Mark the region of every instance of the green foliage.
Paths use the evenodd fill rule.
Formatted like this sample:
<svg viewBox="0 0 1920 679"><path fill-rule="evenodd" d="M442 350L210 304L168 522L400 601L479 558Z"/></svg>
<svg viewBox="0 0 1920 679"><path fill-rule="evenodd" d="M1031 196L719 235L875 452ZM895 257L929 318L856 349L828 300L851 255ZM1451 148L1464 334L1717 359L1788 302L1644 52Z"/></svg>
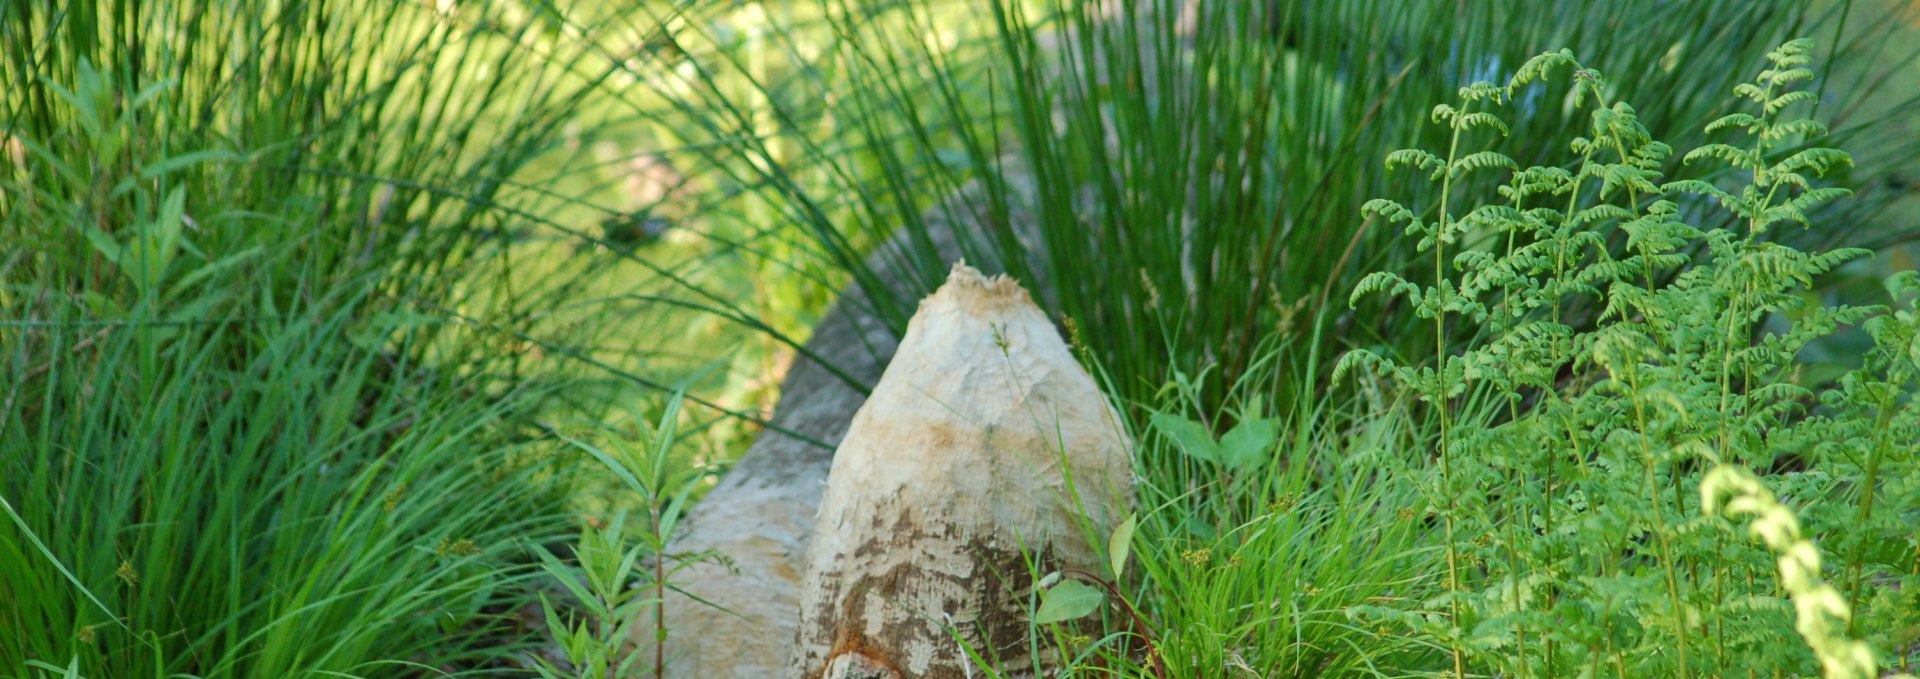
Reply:
<svg viewBox="0 0 1920 679"><path fill-rule="evenodd" d="M1724 116L1707 127L1745 137L1702 145L1683 155L1689 166L1724 164L1736 172L1669 182L1670 146L1655 140L1633 106L1611 99L1609 82L1564 51L1537 56L1506 85L1462 87L1459 105L1436 107L1434 117L1454 140L1445 153L1407 152L1388 159L1423 171L1441 187L1436 200L1413 206L1374 200L1367 212L1400 224L1433 263L1429 284L1380 273L1363 279L1354 296L1399 296L1442 337L1457 333L1474 339L1458 349L1440 341L1420 364L1363 349L1344 355L1337 371L1382 375L1430 407L1439 423L1428 463L1414 463L1418 486L1442 522L1447 584L1411 617L1377 608L1354 610L1357 619L1395 622L1448 651L1451 672L1513 675L1723 676L1739 672L1860 677L1902 657L1914 639L1902 591L1920 551L1912 530L1920 497L1905 479L1915 476L1913 314L1884 307L1823 306L1808 295L1817 278L1871 253L1864 249L1804 251L1764 238L1848 194L1819 180L1850 163L1847 154L1813 144L1824 127L1791 115L1808 96L1795 85L1810 78L1808 42L1794 40L1767 54L1769 68L1733 90L1753 110ZM1465 151L1504 131L1492 117L1562 70L1573 71L1573 101L1593 104L1585 135L1571 141L1572 165L1522 167L1493 151ZM1726 487L1758 499L1759 481L1702 480L1702 469L1722 464L1760 470L1806 516L1806 532L1843 557L1842 596L1829 587L1815 592L1819 557L1769 499L1756 530L1767 536L1764 548L1746 543L1716 514ZM1850 326L1863 326L1877 343L1863 363L1833 384L1805 384L1797 357L1811 344ZM1470 172L1497 172L1499 202L1479 203L1455 181ZM1776 643L1795 628L1795 605L1810 648ZM1910 271L1889 281L1895 300L1913 294ZM1781 551L1782 586L1775 585L1768 548ZM1736 514L1755 512L1755 498L1727 506ZM1704 497L1709 518L1702 519L1687 498ZM1713 205L1736 219L1714 227Z"/></svg>
<svg viewBox="0 0 1920 679"><path fill-rule="evenodd" d="M1109 574L1112 578L1119 579L1124 577L1126 566L1131 554L1132 544L1138 523L1138 517L1131 515L1120 524L1108 538L1108 548Z"/></svg>
<svg viewBox="0 0 1920 679"><path fill-rule="evenodd" d="M1289 412L1275 412L1251 378L1235 391L1233 409L1202 416L1186 383L1170 384L1152 410L1163 415L1139 434L1141 472L1135 489L1138 513L1108 535L1091 536L1108 544L1106 573L1068 570L1042 578L1035 611L1038 638L1053 644L1063 661L1062 676L1213 678L1223 676L1377 676L1393 663L1417 664L1432 657L1431 650L1384 625L1360 626L1349 621L1350 608L1382 605L1433 590L1434 550L1425 545L1417 489L1393 472L1392 444L1410 433L1399 419L1364 415L1378 406L1366 399L1327 398ZM1262 431L1255 464L1235 469L1191 454L1179 432L1196 428L1202 419L1234 418L1229 430ZM1323 380L1324 374L1289 365L1286 379ZM983 677L1008 669L983 659L977 668Z"/></svg>
<svg viewBox="0 0 1920 679"><path fill-rule="evenodd" d="M1822 612L1813 646L1891 666L1920 629L1914 536L1918 277L1890 280L1898 308L1821 308L1810 285L1862 253L1828 245L1897 243L1915 231L1888 216L1920 154L1895 117L1845 116L1908 61L1875 62L1884 30L1832 46L1850 88L1791 44L1751 83L1739 74L1789 31L1840 32L1847 20L1810 1L1557 3L1538 13L1442 0L1321 3L1149 3L724 3L312 0L304 2L0 2L0 265L0 674L11 676L349 676L526 671L527 647L553 639L566 659L532 671L596 675L660 596L677 561L659 553L694 489L692 463L668 456L675 417L619 443L577 441L647 518L588 527L565 559L560 497L580 465L556 464L553 419L593 422L635 390L679 388L713 453L755 433L768 379L834 289L850 278L874 293L878 315L902 329L912 300L891 298L863 259L879 241L904 232L910 276L937 283L930 219L986 224L962 251L1043 288L1128 409L1140 446L1140 517L1109 539L1110 572L1061 582L1106 583L1105 637L1051 634L1075 672L1206 677L1473 673L1662 675L1735 670L1812 673L1814 652L1780 645L1805 594ZM1820 543L1846 614L1810 579L1775 581L1777 556L1689 502L1713 461L1757 470ZM636 152L673 161L688 177L673 201L618 195ZM1603 79L1560 52L1525 62L1507 86L1469 85L1455 103L1428 108L1471 76L1494 77L1540 45L1574 45L1620 78ZM1798 361L1843 328L1872 340L1859 364L1812 370ZM1339 372L1392 377L1328 391L1332 337L1374 349L1346 355ZM513 617L557 581L545 635ZM1350 314L1321 308L1358 283L1364 306ZM1578 127L1573 163L1563 163L1559 133ZM1827 124L1789 115L1817 103Z"/></svg>
<svg viewBox="0 0 1920 679"><path fill-rule="evenodd" d="M675 465L675 448L683 396L675 393L660 410L655 422L648 424L637 412L629 414L642 429L630 440L615 429L601 445L562 434L563 439L598 462L636 496L646 515L640 526L629 529L626 509L615 507L610 525L585 527L573 555L573 565L546 551L539 552L545 572L570 595L571 607L561 607L542 597L548 633L564 656L565 666L541 657L535 669L544 678L575 677L581 679L637 675L644 661L652 659L651 676L665 676L664 644L670 628L663 605L672 576L689 566L720 555L711 554L670 554L666 548L703 474ZM649 630L654 643L650 652L632 652L631 644L640 630ZM644 572L645 582L633 577ZM638 544L627 545L636 536Z"/></svg>
<svg viewBox="0 0 1920 679"><path fill-rule="evenodd" d="M1095 612L1105 601L1105 594L1096 588L1076 580L1067 579L1047 587L1041 595L1040 604L1032 617L1033 625L1053 624L1085 617Z"/></svg>
<svg viewBox="0 0 1920 679"><path fill-rule="evenodd" d="M1801 535L1801 524L1791 510L1780 504L1774 494L1752 474L1733 466L1719 466L1703 477L1700 488L1702 508L1709 514L1723 513L1730 517L1753 516L1749 532L1777 554L1781 583L1795 605L1798 630L1821 663L1825 677L1875 677L1877 661L1868 643L1848 638L1844 628L1853 610L1833 587L1821 581L1821 561L1817 547ZM1897 679L1911 679L1911 674L1892 675Z"/></svg>
<svg viewBox="0 0 1920 679"><path fill-rule="evenodd" d="M974 264L1006 271L1051 291L1047 305L1082 329L1091 361L1105 367L1128 407L1146 407L1177 372L1203 376L1197 393L1205 411L1221 410L1232 387L1278 349L1287 361L1304 360L1312 317L1371 270L1425 279L1432 261L1359 208L1373 195L1437 196L1437 188L1369 168L1369 162L1408 142L1445 149L1449 131L1422 124L1435 116L1452 123L1449 105L1431 106L1468 80L1506 73L1546 45L1570 45L1626 76L1592 88L1557 80L1523 92L1505 112L1463 111L1459 122L1477 133L1507 135L1498 153L1474 143L1441 169L1434 154L1410 150L1393 161L1454 174L1456 188L1496 191L1501 165L1555 165L1561 130L1585 126L1580 103L1599 95L1643 103L1638 115L1674 131L1667 141L1692 149L1708 142L1698 123L1719 117L1744 68L1793 31L1834 31L1848 20L1818 2L1558 2L1524 13L1494 4L1439 0L1330 2L994 1L958 13L947 3L862 4L822 1L767 5L769 16L794 19L757 31L688 30L673 37L698 68L629 100L646 101L662 90L677 106L652 118L686 143L686 150L730 175L713 188L782 225L779 266L867 287L880 317L902 330L916 293L894 298L861 256L896 233L908 247L888 268L930 290L947 267L936 253L938 223L981 225L957 247ZM1798 123L1775 133L1872 141L1877 153L1850 172L1860 199L1826 206L1829 228L1781 236L1792 243L1882 245L1911 238L1915 227L1880 211L1913 190L1864 178L1910 174L1920 142L1888 121L1853 116L1827 130ZM1353 313L1326 312L1343 337L1405 349L1432 344L1433 324L1369 305ZM1841 72L1896 73L1910 65L1867 64L1866 54L1891 41L1876 30L1830 46ZM1314 399L1315 385L1278 379L1262 385L1269 400ZM689 24L731 25L738 8L689 9ZM1877 88L1826 87L1827 106L1842 110ZM1671 155L1646 161L1671 174L1682 160Z"/></svg>
<svg viewBox="0 0 1920 679"><path fill-rule="evenodd" d="M535 315L569 300L565 275L517 288L526 195L512 177L557 146L581 84L542 78L543 57L498 31L466 31L427 3L342 2L210 3L9 2L0 14L0 242L0 547L0 676L177 677L389 676L509 666L530 641L513 609L534 601L527 585L538 573L526 549L566 535L565 499L575 479L533 420L570 409L578 372L538 360L537 344L561 348L595 330L587 319ZM511 7L459 3L478 15L506 19ZM497 73L475 94L475 72Z"/></svg>
<svg viewBox="0 0 1920 679"><path fill-rule="evenodd" d="M1273 418L1255 416L1242 419L1217 440L1205 424L1166 413L1155 412L1150 420L1156 430L1177 442L1177 449L1198 461L1222 466L1226 471L1233 473L1256 473L1277 439L1277 423Z"/></svg>

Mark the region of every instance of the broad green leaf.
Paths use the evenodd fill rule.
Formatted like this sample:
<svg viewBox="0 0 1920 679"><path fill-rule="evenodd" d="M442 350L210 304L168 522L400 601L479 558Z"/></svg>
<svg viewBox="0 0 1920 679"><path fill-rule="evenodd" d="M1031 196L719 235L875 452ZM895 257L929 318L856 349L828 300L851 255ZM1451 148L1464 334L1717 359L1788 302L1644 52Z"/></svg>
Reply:
<svg viewBox="0 0 1920 679"><path fill-rule="evenodd" d="M1199 460L1218 463L1222 457L1220 447L1204 426L1197 422L1175 415L1155 411L1151 417L1152 425L1175 442L1182 452Z"/></svg>
<svg viewBox="0 0 1920 679"><path fill-rule="evenodd" d="M1266 459L1265 453L1274 443L1277 437L1277 422L1271 418L1255 418L1241 421L1223 437L1221 442L1222 460L1229 469L1244 469L1253 467Z"/></svg>
<svg viewBox="0 0 1920 679"><path fill-rule="evenodd" d="M1218 537L1218 529L1197 515L1190 514L1186 518L1186 527L1190 535L1201 541L1212 541Z"/></svg>
<svg viewBox="0 0 1920 679"><path fill-rule="evenodd" d="M165 199L157 219L150 228L153 237L157 242L156 255L158 257L157 268L164 269L177 252L185 218L185 202L187 195L184 186L176 186Z"/></svg>
<svg viewBox="0 0 1920 679"><path fill-rule="evenodd" d="M1104 592L1076 580L1064 580L1041 593L1041 603L1032 620L1033 624L1051 624L1081 618L1093 613L1104 601Z"/></svg>
<svg viewBox="0 0 1920 679"><path fill-rule="evenodd" d="M1110 537L1109 544L1109 557L1112 576L1117 580L1123 576L1124 568L1130 555L1131 540L1135 530L1137 517L1131 515L1118 526Z"/></svg>
<svg viewBox="0 0 1920 679"><path fill-rule="evenodd" d="M124 267L125 247L107 233L91 224L81 223L80 227L83 234L92 246L103 258L117 266Z"/></svg>

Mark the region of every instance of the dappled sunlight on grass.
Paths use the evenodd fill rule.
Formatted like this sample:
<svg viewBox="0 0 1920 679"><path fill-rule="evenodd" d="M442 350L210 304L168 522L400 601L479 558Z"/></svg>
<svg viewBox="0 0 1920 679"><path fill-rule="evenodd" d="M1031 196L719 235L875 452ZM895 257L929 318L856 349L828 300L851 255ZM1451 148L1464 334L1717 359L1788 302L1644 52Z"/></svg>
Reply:
<svg viewBox="0 0 1920 679"><path fill-rule="evenodd" d="M1914 545L1916 236L1920 236L1920 3L1830 0L1555 2L1532 11L1448 0L1283 2L452 0L347 0L108 3L52 0L0 8L0 426L0 676L578 675L617 657L685 562L727 565L726 554L668 555L677 523L766 431L786 377L836 298L857 286L861 329L899 331L957 254L1025 283L1117 406L1133 438L1138 499L1122 559L1079 624L1032 626L1072 676L1709 676L1756 668L1784 676L1860 664L1910 672L1920 660L1920 545ZM1567 47L1592 71L1528 59ZM1735 502L1697 491L1718 465Z"/></svg>

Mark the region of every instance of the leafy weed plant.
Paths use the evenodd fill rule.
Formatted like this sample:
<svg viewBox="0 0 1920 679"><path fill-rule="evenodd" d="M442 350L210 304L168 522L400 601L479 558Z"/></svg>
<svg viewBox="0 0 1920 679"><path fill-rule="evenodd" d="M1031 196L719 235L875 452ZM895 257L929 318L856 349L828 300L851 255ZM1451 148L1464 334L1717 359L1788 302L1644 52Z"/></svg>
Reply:
<svg viewBox="0 0 1920 679"><path fill-rule="evenodd" d="M663 605L673 576L688 566L718 554L671 554L666 548L704 474L675 465L675 448L683 398L677 394L668 399L651 425L632 412L634 425L644 428L631 438L615 432L600 444L562 434L563 439L599 464L637 498L643 514L637 526L629 527L629 514L623 506L615 506L605 525L589 524L583 530L570 561L545 550L539 551L544 571L569 594L569 605L541 599L548 631L566 661L565 665L542 658L535 668L542 678L577 677L581 679L611 676L665 676L667 659L663 645L671 628ZM652 648L637 651L630 646L636 641L652 641ZM653 630L650 639L643 639L638 630Z"/></svg>

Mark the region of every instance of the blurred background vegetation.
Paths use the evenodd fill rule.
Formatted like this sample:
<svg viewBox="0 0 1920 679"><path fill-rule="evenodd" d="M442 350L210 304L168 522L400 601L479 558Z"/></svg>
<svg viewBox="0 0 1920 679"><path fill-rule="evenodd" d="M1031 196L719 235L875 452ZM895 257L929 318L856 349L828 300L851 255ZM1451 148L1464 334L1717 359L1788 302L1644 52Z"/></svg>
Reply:
<svg viewBox="0 0 1920 679"><path fill-rule="evenodd" d="M514 670L540 637L527 612L539 576L532 553L632 503L555 433L641 438L663 398L686 393L673 463L709 483L760 429L795 350L842 286L875 282L865 257L903 232L902 260L928 290L945 270L925 236L931 214L982 225L961 242L969 258L1046 285L1046 300L1138 427L1156 410L1182 412L1218 430L1267 412L1287 417L1270 489L1177 528L1206 532L1312 488L1341 487L1336 460L1402 434L1360 429L1378 400L1329 386L1326 369L1348 347L1394 354L1433 346L1430 326L1385 307L1343 303L1359 275L1391 269L1416 279L1424 266L1394 230L1361 217L1365 199L1434 191L1379 165L1393 148L1445 146L1426 111L1472 79L1504 80L1530 55L1565 47L1608 72L1612 88L1675 147L1693 146L1769 48L1798 35L1819 41L1818 115L1857 162L1838 182L1858 192L1791 237L1798 246L1874 246L1882 255L1824 283L1831 300L1871 295L1887 271L1912 268L1920 188L1920 8L1910 2L1565 0L1530 6L1432 1L1178 3L543 0L247 0L240 2L10 1L0 10L0 550L0 674L287 676L309 672L380 676ZM1306 582L1351 579L1343 598L1392 591L1406 554L1303 555L1297 545L1360 535L1332 518L1272 538ZM1565 136L1585 125L1563 82L1518 101L1501 151L1524 164L1564 158ZM1172 498L1207 480L1210 469L1153 445L1140 464ZM1295 656L1295 673L1368 666L1365 654ZM915 298L875 294L875 314L902 330ZM1399 530L1381 548L1415 550L1418 536ZM1846 337L1815 349L1844 364ZM1712 178L1673 159L1668 176ZM1338 506L1392 505L1338 492Z"/></svg>

